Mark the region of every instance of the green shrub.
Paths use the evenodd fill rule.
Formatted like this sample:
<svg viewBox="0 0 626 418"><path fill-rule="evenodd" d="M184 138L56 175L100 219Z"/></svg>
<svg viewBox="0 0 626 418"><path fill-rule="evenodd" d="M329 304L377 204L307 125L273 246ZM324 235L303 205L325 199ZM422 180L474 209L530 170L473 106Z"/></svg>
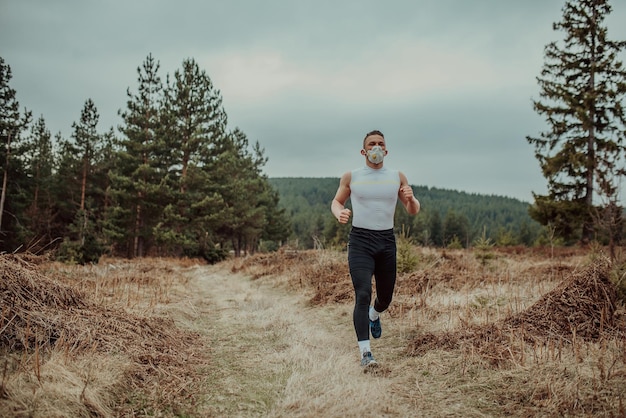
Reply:
<svg viewBox="0 0 626 418"><path fill-rule="evenodd" d="M448 243L446 247L449 249L463 249L463 246L458 236L454 235L450 242Z"/></svg>
<svg viewBox="0 0 626 418"><path fill-rule="evenodd" d="M104 253L104 247L91 235L87 235L84 240L84 242L70 240L66 238L59 247L56 260L67 263L84 265L87 264L97 264L100 258Z"/></svg>
<svg viewBox="0 0 626 418"><path fill-rule="evenodd" d="M419 263L419 258L415 251L415 246L412 239L404 228L397 237L396 241L397 249L397 271L400 273L407 273L415 270Z"/></svg>
<svg viewBox="0 0 626 418"><path fill-rule="evenodd" d="M486 231L484 228L482 235L473 242L473 246L475 253L476 258L480 261L483 266L487 264L488 260L495 258L495 255L492 250L495 244L492 242L490 238L486 237Z"/></svg>

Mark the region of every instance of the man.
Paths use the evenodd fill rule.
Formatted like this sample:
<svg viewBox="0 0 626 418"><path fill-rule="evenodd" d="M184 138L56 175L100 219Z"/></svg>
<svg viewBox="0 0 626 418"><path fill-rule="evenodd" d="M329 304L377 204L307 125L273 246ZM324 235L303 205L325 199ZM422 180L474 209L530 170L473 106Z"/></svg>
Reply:
<svg viewBox="0 0 626 418"><path fill-rule="evenodd" d="M352 214L350 209L344 207L349 197L354 211L348 245L348 262L355 293L355 303L353 318L361 361L364 371L377 365L370 348L370 331L373 338L380 338L382 331L379 315L387 309L391 302L396 280L396 244L394 232L394 216L397 199L401 201L409 214L416 215L420 209L420 203L415 197L405 175L401 172L383 167L385 157L388 153L384 136L380 131L376 130L366 134L361 152L365 159L365 166L343 174L337 191L331 205L331 211L340 223L347 224ZM376 297L373 306L370 306L372 293L372 275L375 279Z"/></svg>

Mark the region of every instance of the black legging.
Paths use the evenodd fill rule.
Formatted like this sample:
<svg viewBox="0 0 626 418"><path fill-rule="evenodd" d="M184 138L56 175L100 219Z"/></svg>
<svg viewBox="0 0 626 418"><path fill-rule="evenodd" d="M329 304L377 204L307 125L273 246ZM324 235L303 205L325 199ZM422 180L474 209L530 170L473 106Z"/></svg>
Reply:
<svg viewBox="0 0 626 418"><path fill-rule="evenodd" d="M353 315L353 321L358 341L369 340L369 309L372 293L372 276L375 276L376 295L374 309L379 312L386 310L391 302L396 280L396 243L393 229L381 231L376 231L353 227L350 233L348 247L348 262L355 293L355 305Z"/></svg>

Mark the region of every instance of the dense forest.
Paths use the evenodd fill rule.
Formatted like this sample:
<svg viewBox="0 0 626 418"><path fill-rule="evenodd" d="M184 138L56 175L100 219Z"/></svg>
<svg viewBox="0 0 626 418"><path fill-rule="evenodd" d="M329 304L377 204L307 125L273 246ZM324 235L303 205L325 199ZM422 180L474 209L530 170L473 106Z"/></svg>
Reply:
<svg viewBox="0 0 626 418"><path fill-rule="evenodd" d="M127 88L127 107L119 111L122 121L117 131L99 129L99 110L91 99L86 100L78 121L74 122L69 139L58 133L53 139L43 115L33 122L31 112L21 111L15 90L10 87L11 67L0 57L0 129L3 145L0 149L1 171L3 182L0 204L0 252L28 251L37 253L51 252L60 260L79 263L95 262L104 253L129 258L148 256L202 257L212 262L225 258L230 253L255 252L260 242L282 242L289 236L289 221L278 207L279 198L262 171L267 160L259 144L251 144L239 128L229 128L220 93L213 85L209 77L192 58L184 60L182 67L162 80L159 74L159 64L150 54L137 70L137 88Z"/></svg>
<svg viewBox="0 0 626 418"><path fill-rule="evenodd" d="M395 221L396 233L410 238L416 244L442 247L447 246L469 247L478 240L482 242L488 241L500 245L532 245L546 243L549 237L546 230L528 215L529 204L513 198L473 194L424 186L412 186L415 196L419 199L422 208L419 214L414 217L407 214L400 203L396 209ZM342 247L346 243L349 226L339 224L330 212L330 205L339 184L339 178L270 178L269 182L277 191L280 197L279 206L284 210L291 221L292 231L290 239L299 247L312 248L317 246Z"/></svg>

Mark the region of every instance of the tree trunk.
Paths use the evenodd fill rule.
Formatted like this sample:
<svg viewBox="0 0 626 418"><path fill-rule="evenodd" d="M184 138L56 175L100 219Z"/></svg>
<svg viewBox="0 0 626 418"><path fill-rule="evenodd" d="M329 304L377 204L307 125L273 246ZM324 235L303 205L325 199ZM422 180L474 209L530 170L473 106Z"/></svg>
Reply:
<svg viewBox="0 0 626 418"><path fill-rule="evenodd" d="M143 257L143 239L140 235L142 224L142 209L141 202L136 205L136 212L134 230L133 254L131 255L134 257ZM140 202L142 201L141 193L139 193L139 198Z"/></svg>
<svg viewBox="0 0 626 418"><path fill-rule="evenodd" d="M85 209L86 186L87 182L87 178L88 158L85 154L84 159L81 187L81 194L80 209L83 210Z"/></svg>
<svg viewBox="0 0 626 418"><path fill-rule="evenodd" d="M7 190L9 168L10 154L11 135L9 131L7 138L6 155L5 168L4 172L3 181L2 192L0 198L0 233L2 230L2 222L5 202Z"/></svg>

